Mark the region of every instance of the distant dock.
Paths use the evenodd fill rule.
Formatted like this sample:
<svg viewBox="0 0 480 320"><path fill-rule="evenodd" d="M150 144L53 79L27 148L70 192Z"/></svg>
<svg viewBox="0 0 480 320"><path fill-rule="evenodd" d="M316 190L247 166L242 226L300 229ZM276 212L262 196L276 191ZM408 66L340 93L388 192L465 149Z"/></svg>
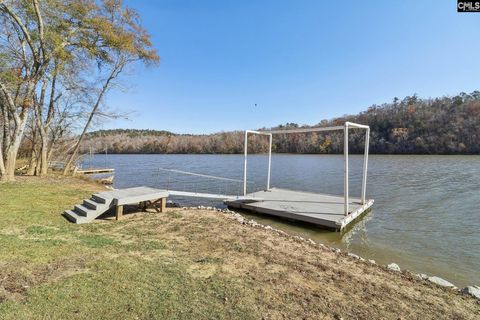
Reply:
<svg viewBox="0 0 480 320"><path fill-rule="evenodd" d="M89 169L78 169L74 172L77 174L96 174L107 173L111 173L115 171L115 169L111 168L93 168Z"/></svg>

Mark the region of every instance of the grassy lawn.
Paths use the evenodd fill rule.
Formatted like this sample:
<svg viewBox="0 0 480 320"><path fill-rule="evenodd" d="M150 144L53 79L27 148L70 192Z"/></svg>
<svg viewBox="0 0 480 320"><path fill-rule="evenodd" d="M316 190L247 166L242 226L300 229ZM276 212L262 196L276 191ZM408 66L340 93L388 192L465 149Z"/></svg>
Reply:
<svg viewBox="0 0 480 320"><path fill-rule="evenodd" d="M176 258L174 253L178 245L177 241L158 236L152 228L138 229L127 221L116 223L109 221L80 226L69 223L59 214L101 187L72 179L65 179L60 183L51 180L32 180L0 185L0 241L2 249L0 253L0 313L1 319L39 319L52 318L65 319L71 317L89 319L93 317L112 319L129 318L195 318L258 317L257 311L241 303L233 308L227 298L241 295L244 285L220 275L209 277L197 276L190 270L191 262L180 254ZM171 229L175 230L175 214L168 214L170 219ZM209 264L207 259L199 264Z"/></svg>
<svg viewBox="0 0 480 320"><path fill-rule="evenodd" d="M123 221L103 220L85 225L70 224L61 216L62 212L100 189L98 185L75 179L58 177L45 179L33 178L19 178L18 182L0 185L0 319L241 319L314 318L326 319L353 318L474 318L480 314L480 306L474 299L418 281L408 275L389 272L378 266L358 262L352 258L270 231L239 224L227 215L210 211L193 211L173 209L161 214L146 213L129 215Z"/></svg>

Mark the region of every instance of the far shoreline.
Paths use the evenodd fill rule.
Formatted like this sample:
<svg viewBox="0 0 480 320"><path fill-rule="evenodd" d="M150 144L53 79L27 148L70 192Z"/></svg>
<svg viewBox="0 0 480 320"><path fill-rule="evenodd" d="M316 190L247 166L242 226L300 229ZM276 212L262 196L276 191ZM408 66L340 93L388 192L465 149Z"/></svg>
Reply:
<svg viewBox="0 0 480 320"><path fill-rule="evenodd" d="M369 156L480 156L480 154L438 154L416 153L411 153L413 154L405 153L369 153ZM243 155L243 153L108 153L108 155L233 155ZM277 155L297 155L320 156L343 156L343 153L272 153L272 156ZM349 153L350 156L363 156L363 153ZM249 153L249 157L251 155L268 155L268 153ZM94 152L93 155L100 155L105 156L105 152Z"/></svg>

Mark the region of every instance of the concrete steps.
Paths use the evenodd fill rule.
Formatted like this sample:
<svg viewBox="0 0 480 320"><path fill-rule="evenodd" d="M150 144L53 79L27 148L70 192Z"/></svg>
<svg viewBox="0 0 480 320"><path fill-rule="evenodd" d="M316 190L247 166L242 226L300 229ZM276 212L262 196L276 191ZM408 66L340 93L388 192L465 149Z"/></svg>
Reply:
<svg viewBox="0 0 480 320"><path fill-rule="evenodd" d="M94 200L88 199L84 199L83 204L84 206L88 208L93 209L95 210L99 204L99 203Z"/></svg>
<svg viewBox="0 0 480 320"><path fill-rule="evenodd" d="M84 199L82 204L75 205L73 210L67 210L63 213L67 219L74 223L81 224L90 222L95 219L99 216L107 211L112 205L112 199L110 199L98 194L93 194L91 199Z"/></svg>
<svg viewBox="0 0 480 320"><path fill-rule="evenodd" d="M159 211L161 212L165 209L166 199L169 195L168 190L157 189L149 187L133 187L135 188L120 189L116 189L93 194L90 199L84 199L82 204L78 204L74 206L73 210L68 210L64 212L64 216L70 221L78 224L91 222L111 208L116 206L116 220L120 219L122 215L124 205L131 205L149 201L159 201L160 207Z"/></svg>
<svg viewBox="0 0 480 320"><path fill-rule="evenodd" d="M77 224L87 223L91 221L89 218L78 215L77 213L72 210L67 210L64 212L64 216L70 221Z"/></svg>

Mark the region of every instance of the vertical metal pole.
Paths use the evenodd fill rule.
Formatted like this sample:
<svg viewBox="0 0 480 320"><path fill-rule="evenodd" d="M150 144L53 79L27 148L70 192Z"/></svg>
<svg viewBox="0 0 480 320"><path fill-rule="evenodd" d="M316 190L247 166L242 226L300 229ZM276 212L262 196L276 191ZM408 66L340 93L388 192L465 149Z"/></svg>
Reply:
<svg viewBox="0 0 480 320"><path fill-rule="evenodd" d="M92 145L90 145L89 160L89 167L92 168L93 153L93 149Z"/></svg>
<svg viewBox="0 0 480 320"><path fill-rule="evenodd" d="M370 128L367 128L366 131L365 141L364 162L363 170L362 191L362 204L366 204L366 192L367 178L368 164L369 146L369 142Z"/></svg>
<svg viewBox="0 0 480 320"><path fill-rule="evenodd" d="M267 186L267 190L271 189L270 188L271 174L271 164L272 146L272 134L270 134L269 137L269 150L268 167L268 175Z"/></svg>
<svg viewBox="0 0 480 320"><path fill-rule="evenodd" d="M344 132L344 216L348 215L349 211L349 183L348 179L349 175L348 160L348 123L345 123Z"/></svg>
<svg viewBox="0 0 480 320"><path fill-rule="evenodd" d="M247 155L248 137L248 131L245 131L244 150L244 176L243 193L245 197L247 193Z"/></svg>

